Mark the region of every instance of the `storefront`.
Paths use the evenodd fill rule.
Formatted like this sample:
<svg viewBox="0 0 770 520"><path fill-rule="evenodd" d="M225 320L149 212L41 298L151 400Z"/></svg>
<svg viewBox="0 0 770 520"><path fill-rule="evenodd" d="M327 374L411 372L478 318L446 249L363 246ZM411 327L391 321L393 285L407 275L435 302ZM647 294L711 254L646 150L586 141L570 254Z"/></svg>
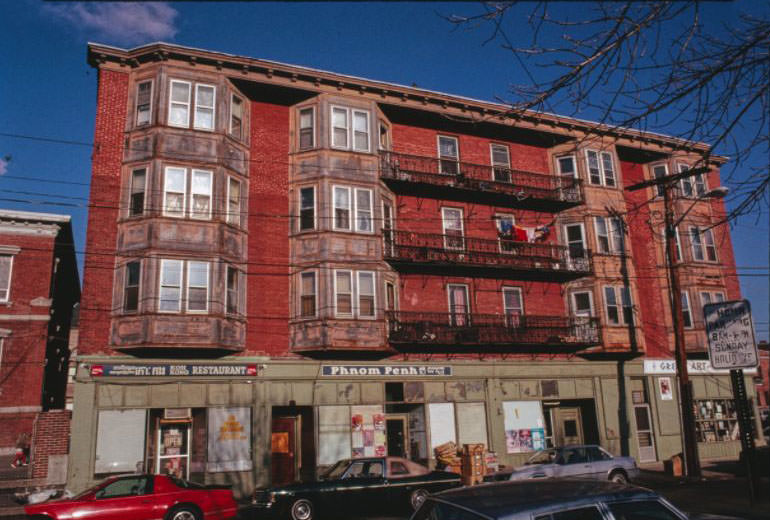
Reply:
<svg viewBox="0 0 770 520"><path fill-rule="evenodd" d="M446 443L485 445L500 465L517 466L541 447L578 443L597 443L614 453L627 452L641 460L661 460L679 452L679 427L674 378L664 367L641 362L566 360L511 361L383 362L352 364L237 357L208 364L176 365L172 360L137 363L136 359L84 358L79 360L72 433L69 485L76 491L109 474L139 469L159 473L170 473L203 482L233 484L238 494L248 493L252 487L313 478L320 469L342 458L387 455L403 456L428 465L435 465L434 449ZM711 418L701 420L702 457L737 453L736 442L724 431L731 431L729 377L696 374L693 378L698 403Z"/></svg>

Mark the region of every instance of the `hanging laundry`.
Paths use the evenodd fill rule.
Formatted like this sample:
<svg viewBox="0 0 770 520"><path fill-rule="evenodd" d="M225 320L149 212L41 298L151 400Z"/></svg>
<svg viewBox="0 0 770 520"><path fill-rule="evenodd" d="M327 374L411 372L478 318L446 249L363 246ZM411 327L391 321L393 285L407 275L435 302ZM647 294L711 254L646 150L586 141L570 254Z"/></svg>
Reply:
<svg viewBox="0 0 770 520"><path fill-rule="evenodd" d="M527 231L524 227L514 226L514 240L517 241L524 242L528 241L528 236Z"/></svg>
<svg viewBox="0 0 770 520"><path fill-rule="evenodd" d="M534 241L542 241L547 239L550 233L550 227L547 225L535 228L534 233Z"/></svg>

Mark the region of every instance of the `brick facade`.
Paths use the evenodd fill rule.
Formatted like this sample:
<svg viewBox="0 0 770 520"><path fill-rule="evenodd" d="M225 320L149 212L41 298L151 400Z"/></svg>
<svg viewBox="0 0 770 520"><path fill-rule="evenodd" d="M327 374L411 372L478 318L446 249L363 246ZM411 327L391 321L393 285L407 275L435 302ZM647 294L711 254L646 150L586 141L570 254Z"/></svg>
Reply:
<svg viewBox="0 0 770 520"><path fill-rule="evenodd" d="M32 454L33 468L31 478L36 479L47 479L49 475L49 461L55 456L66 456L69 451L71 410L53 410L38 414L35 420L32 438Z"/></svg>

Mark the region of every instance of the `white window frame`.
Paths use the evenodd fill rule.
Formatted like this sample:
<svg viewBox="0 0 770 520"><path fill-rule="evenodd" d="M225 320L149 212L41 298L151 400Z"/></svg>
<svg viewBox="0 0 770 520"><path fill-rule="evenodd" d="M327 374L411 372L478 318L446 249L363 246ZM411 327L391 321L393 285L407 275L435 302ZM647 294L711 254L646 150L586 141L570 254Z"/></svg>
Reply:
<svg viewBox="0 0 770 520"><path fill-rule="evenodd" d="M618 255L623 253L625 245L622 220L618 217L594 216L594 227L596 236L597 250L598 253L614 255ZM607 248L605 251L599 237L606 237L607 243ZM605 234L600 233L600 222L604 228ZM619 245L616 241L620 241Z"/></svg>
<svg viewBox="0 0 770 520"><path fill-rule="evenodd" d="M149 170L148 166L144 166L139 168L134 168L130 171L129 180L128 217L139 217L145 215L147 211L148 192ZM134 178L135 172L144 171L144 185L142 186L143 200L142 209L141 213L132 213L134 188Z"/></svg>
<svg viewBox="0 0 770 520"><path fill-rule="evenodd" d="M10 300L10 292L12 285L13 268L14 260L14 254L0 253L0 258L8 257L9 261L7 285L4 289L0 288L6 292L4 297L0 296L0 303L8 303Z"/></svg>
<svg viewBox="0 0 770 520"><path fill-rule="evenodd" d="M491 180L499 182L510 182L511 172L510 174L511 165L510 149L508 145L497 143L490 143L490 163L492 167L491 170ZM506 158L505 163L495 163L494 153L496 148L499 150L504 150ZM505 172L508 177L508 181L501 181L496 178L496 172L498 168L508 170Z"/></svg>
<svg viewBox="0 0 770 520"><path fill-rule="evenodd" d="M188 314L205 314L209 312L210 282L210 262L188 260L186 263L186 269L184 269L186 274L185 287L186 303L185 308ZM190 309L190 288L195 289L205 289L206 293L205 302L205 309ZM194 264L205 265L206 269L206 282L205 286L199 285L193 285L191 282L191 272Z"/></svg>
<svg viewBox="0 0 770 520"><path fill-rule="evenodd" d="M577 161L575 154L566 154L564 155L559 155L555 157L556 165L557 170L559 175L564 177L568 176L574 178L578 178L578 174ZM571 159L573 171L572 173L565 173L562 171L561 162L562 159Z"/></svg>
<svg viewBox="0 0 770 520"><path fill-rule="evenodd" d="M225 275L225 305L224 309L226 315L241 315L241 295L242 275L241 270L235 266L230 264L226 264ZM230 311L231 296L230 295L231 291L228 285L229 283L229 274L232 270L235 274L235 297L234 312Z"/></svg>
<svg viewBox="0 0 770 520"><path fill-rule="evenodd" d="M334 290L333 294L334 298L334 309L335 317L340 318L353 318L355 315L355 294L353 270L347 269L335 269L333 272L333 286ZM343 313L338 310L338 297L337 276L342 273L347 273L350 281L350 293L343 293L350 295L350 313Z"/></svg>
<svg viewBox="0 0 770 520"><path fill-rule="evenodd" d="M459 141L456 136L444 135L437 135L437 153L439 162L438 163L438 171L440 174L451 175L455 175L459 170L460 154L459 145ZM448 139L454 141L456 155L453 157L442 155L441 146L441 139ZM442 171L442 161L451 161L456 163L456 172L449 172L447 173Z"/></svg>
<svg viewBox="0 0 770 520"><path fill-rule="evenodd" d="M513 231L515 227L515 221L516 223L515 215L499 213L494 215L495 223L495 228L497 232L498 238L498 247L500 252L504 254L511 254L515 252L515 247L511 244L504 247L503 239L500 234L500 223L502 220L511 219L511 225L512 235L510 239L510 243L515 241L515 234ZM508 248L506 251L506 247Z"/></svg>
<svg viewBox="0 0 770 520"><path fill-rule="evenodd" d="M298 130L297 137L297 149L300 151L310 150L316 148L316 113L315 106L308 106L304 107L300 107L297 112L297 126ZM303 127L302 124L302 113L308 111L309 111L311 116L311 127L310 125L311 145L303 148L301 139Z"/></svg>
<svg viewBox="0 0 770 520"><path fill-rule="evenodd" d="M188 81L174 79L170 79L168 95L169 99L167 121L168 126L183 128L189 128L190 122L193 92L192 83ZM179 124L172 123L171 118L172 109L174 104L179 105L186 105L186 120L184 124L179 123ZM173 101L173 88L174 84L186 85L188 93L188 102Z"/></svg>
<svg viewBox="0 0 770 520"><path fill-rule="evenodd" d="M308 271L303 271L299 273L299 302L298 319L313 319L318 317L318 273L312 269ZM314 303L313 306L313 314L307 316L303 315L302 305L303 299L306 296L303 291L303 277L306 275L312 275L313 279L313 292L312 294ZM336 305L336 293L335 295L335 307ZM336 281L336 274L335 276L335 283Z"/></svg>
<svg viewBox="0 0 770 520"><path fill-rule="evenodd" d="M377 316L376 281L376 271L365 271L356 271L356 276L355 278L356 284L354 288L355 296L355 302L354 311L357 318L360 319L374 320ZM372 300L372 315L363 315L361 312L361 296L362 298L361 289L361 279L362 275L370 275L372 280L372 291L371 295L362 295L365 296L371 296Z"/></svg>
<svg viewBox="0 0 770 520"><path fill-rule="evenodd" d="M700 291L700 298L702 307L710 303L721 303L727 300L723 291ZM703 298L705 294L707 298ZM719 299L715 298L718 296Z"/></svg>
<svg viewBox="0 0 770 520"><path fill-rule="evenodd" d="M384 297L385 310L397 311L399 307L398 304L398 297L397 286L395 282L391 280L385 280L384 284L385 288ZM392 304L392 309L388 309L388 292L389 287L392 287L393 299Z"/></svg>
<svg viewBox="0 0 770 520"><path fill-rule="evenodd" d="M146 80L138 81L136 84L135 107L135 117L134 122L136 127L146 126L152 124L153 104L154 82L151 78ZM139 122L139 94L140 86L147 83L150 83L149 104L147 114L147 122Z"/></svg>
<svg viewBox="0 0 770 520"><path fill-rule="evenodd" d="M228 127L228 134L239 140L243 140L245 136L245 128L244 123L245 101L243 97L231 92L229 112ZM235 105L234 100L237 99L240 101L241 113L241 126L240 135L236 137L233 134L233 108Z"/></svg>
<svg viewBox="0 0 770 520"><path fill-rule="evenodd" d="M330 147L336 149L349 150L351 146L350 139L350 131L351 125L350 112L349 108L335 105L330 105L330 120L329 124L330 130ZM334 130L338 128L345 130L345 134L346 142L342 145L335 143L335 134ZM336 110L345 113L345 126L335 126L334 115Z"/></svg>
<svg viewBox="0 0 770 520"><path fill-rule="evenodd" d="M680 184L682 196L684 197L696 199L704 196L708 189L706 177L702 173L693 176L680 179ZM689 164L677 162L677 169L679 173L683 173L690 169ZM686 192L685 186L689 186L690 194Z"/></svg>
<svg viewBox="0 0 770 520"><path fill-rule="evenodd" d="M161 259L160 264L160 269L158 279L159 288L158 297L158 313L180 313L182 308L182 291L184 284L184 261L175 259ZM165 265L175 263L179 266L179 286L164 284L163 281L163 274L165 270ZM164 287L176 288L177 294L177 309L162 309L162 296Z"/></svg>
<svg viewBox="0 0 770 520"><path fill-rule="evenodd" d="M702 233L704 239L704 243L705 261L713 263L717 263L719 260L716 244L712 229L705 229ZM713 260L710 257L709 251L713 251Z"/></svg>
<svg viewBox="0 0 770 520"><path fill-rule="evenodd" d="M444 237L444 248L448 250L454 250L458 251L466 249L465 248L464 212L462 208L450 207L441 207L442 221L442 233ZM448 245L447 222L448 224L447 213L449 211L454 211L459 212L460 231L460 235L457 237L462 244L461 247L451 247Z"/></svg>
<svg viewBox="0 0 770 520"><path fill-rule="evenodd" d="M199 220L210 220L211 218L214 199L213 195L214 189L214 176L212 170L191 169L190 176L190 184L189 207L187 210L187 214L190 219ZM196 191L194 179L195 179L196 174L205 174L209 180L209 188L208 192L200 192ZM195 195L202 196L208 196L208 209L206 213L196 214L194 207L195 199Z"/></svg>
<svg viewBox="0 0 770 520"><path fill-rule="evenodd" d="M352 199L352 189L350 186L336 185L332 185L332 226L334 231L351 231L353 228L353 222L355 215L354 209L353 207L354 203ZM336 193L338 189L347 191L348 227L338 227L337 223L336 212L338 208L337 203Z"/></svg>
<svg viewBox="0 0 770 520"><path fill-rule="evenodd" d="M194 111L193 128L197 130L208 131L214 131L216 128L216 89L215 85L200 83L195 83L195 96ZM202 88L212 88L212 106L207 106L201 105L199 102L199 90ZM208 127L200 125L198 119L198 113L199 109L206 110L211 110L211 127Z"/></svg>
<svg viewBox="0 0 770 520"><path fill-rule="evenodd" d="M693 261L697 262L718 263L719 259L713 233L711 229L700 230L699 226L689 226L690 235L691 249L693 257ZM710 249L713 253L713 259L709 258L709 253ZM700 249L700 259L696 253Z"/></svg>
<svg viewBox="0 0 770 520"><path fill-rule="evenodd" d="M472 318L471 297L469 285L464 283L448 283L446 286L447 302L448 304L449 322L451 326L458 326L453 323L457 315L453 313L452 290L453 287L462 287L465 295L465 303L466 311L463 318L465 321L464 325L459 326L469 326Z"/></svg>
<svg viewBox="0 0 770 520"><path fill-rule="evenodd" d="M306 186L300 186L297 191L298 195L298 207L299 211L297 228L299 232L305 232L317 230L318 227L317 222L317 191L315 185L310 185ZM312 227L302 229L302 213L303 209L309 209L307 208L303 208L303 204L302 195L303 191L308 189L312 190L313 198L312 202L313 220Z"/></svg>
<svg viewBox="0 0 770 520"><path fill-rule="evenodd" d="M142 272L143 262L139 259L132 259L124 264L124 274L123 287L122 308L124 313L135 313L139 312L141 305L142 281ZM129 270L128 268L129 264L137 264L139 267L139 272L138 281L136 286L137 294L137 309L126 309L127 294L128 288Z"/></svg>
<svg viewBox="0 0 770 520"><path fill-rule="evenodd" d="M366 188L360 188L356 187L353 191L354 198L353 203L355 209L354 214L355 223L353 227L355 232L359 233L372 234L374 233L374 209L373 190ZM359 192L368 192L369 208L369 218L370 230L365 230L359 229L359 214L362 210L359 209L358 200L358 196Z"/></svg>
<svg viewBox="0 0 770 520"><path fill-rule="evenodd" d="M226 213L226 219L227 223L240 227L242 218L242 205L243 183L241 180L229 175L227 181L226 204L227 204ZM232 211L230 207L231 197L231 188L233 181L239 185L239 195L237 201L237 211Z"/></svg>
<svg viewBox="0 0 770 520"><path fill-rule="evenodd" d="M355 109L351 109L350 118L350 131L349 142L352 150L354 151L366 153L370 152L371 148L371 133L370 129L371 123L370 114L368 110ZM361 148L357 147L356 142L356 118L357 115L365 115L365 124L366 146L365 148Z"/></svg>
<svg viewBox="0 0 770 520"><path fill-rule="evenodd" d="M585 316L577 314L577 305L576 296L579 294L587 294L589 303L589 313L588 317L592 317L596 315L595 314L593 299L593 292L590 290L574 290L569 293L569 297L570 309L571 315L577 317L585 317Z"/></svg>
<svg viewBox="0 0 770 520"><path fill-rule="evenodd" d="M692 311L692 305L691 305L689 292L686 290L681 290L681 298L683 321L683 327L686 329L694 329L694 317ZM684 318L686 314L689 319L689 324L688 326Z"/></svg>
<svg viewBox="0 0 770 520"><path fill-rule="evenodd" d="M519 318L525 314L524 309L523 292L521 287L511 286L503 286L502 290L503 312L506 324L509 327L519 325ZM513 320L509 321L509 308L506 301L506 293L513 293L517 295L519 305L518 314L514 324ZM515 310L515 308L511 308L510 310Z"/></svg>
<svg viewBox="0 0 770 520"><path fill-rule="evenodd" d="M586 170L588 177L588 183L595 186L602 186L612 188L618 188L618 179L617 170L614 158L614 154L610 152L597 150L589 148L585 150ZM591 178L590 163L590 154L595 152L597 161L600 180L600 182L598 183L593 182ZM605 162L605 158L609 158L612 176L611 174L612 184L607 183L608 176Z"/></svg>
<svg viewBox="0 0 770 520"><path fill-rule="evenodd" d="M632 294L629 287L609 285L604 285L602 295L604 300L605 318L608 326L621 327L631 325L635 325L635 323L630 323L626 320L625 309L626 307L623 301L623 295L624 291L627 291L632 316L634 306ZM609 312L609 303L607 299L607 289L609 289L613 292L615 301L615 307L617 307L618 317L618 322L616 323L610 321Z"/></svg>
<svg viewBox="0 0 770 520"><path fill-rule="evenodd" d="M187 183L188 169L174 166L167 166L164 168L163 191L163 202L162 215L165 216L175 218L185 218L187 213ZM168 174L170 170L175 170L182 173L183 184L181 212L179 213L169 211L167 201L169 193L181 193L176 191L170 191L167 189L168 181Z"/></svg>
<svg viewBox="0 0 770 520"><path fill-rule="evenodd" d="M669 174L668 163L658 163L650 165L650 173L653 180L667 177ZM657 185L653 186L654 193L656 197L663 197L664 195L665 187L662 183ZM659 177L655 176L655 169L662 167L664 172L663 176Z"/></svg>
<svg viewBox="0 0 770 520"><path fill-rule="evenodd" d="M572 222L563 224L564 242L567 247L567 251L569 256L569 247L571 243L569 237L568 228L575 226L579 226L581 231L581 241L583 256L577 258L588 258L587 238L585 231L585 226L583 222Z"/></svg>

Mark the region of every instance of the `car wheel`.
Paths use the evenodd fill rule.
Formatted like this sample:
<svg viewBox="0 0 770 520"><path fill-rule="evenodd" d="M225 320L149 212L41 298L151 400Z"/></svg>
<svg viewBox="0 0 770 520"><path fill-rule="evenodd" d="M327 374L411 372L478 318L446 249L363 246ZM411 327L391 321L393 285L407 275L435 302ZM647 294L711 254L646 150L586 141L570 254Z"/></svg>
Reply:
<svg viewBox="0 0 770 520"><path fill-rule="evenodd" d="M172 509L167 516L167 520L200 520L200 515L198 511L192 507L188 506L183 506Z"/></svg>
<svg viewBox="0 0 770 520"><path fill-rule="evenodd" d="M613 471L609 476L610 481L615 483L624 484L628 483L628 479L626 474L622 471Z"/></svg>
<svg viewBox="0 0 770 520"><path fill-rule="evenodd" d="M306 499L299 499L294 502L291 507L290 511L292 520L312 520L314 512L312 503Z"/></svg>
<svg viewBox="0 0 770 520"><path fill-rule="evenodd" d="M410 498L410 503L413 509L413 510L417 510L423 503L429 494L428 490L422 489L417 489L411 493Z"/></svg>

